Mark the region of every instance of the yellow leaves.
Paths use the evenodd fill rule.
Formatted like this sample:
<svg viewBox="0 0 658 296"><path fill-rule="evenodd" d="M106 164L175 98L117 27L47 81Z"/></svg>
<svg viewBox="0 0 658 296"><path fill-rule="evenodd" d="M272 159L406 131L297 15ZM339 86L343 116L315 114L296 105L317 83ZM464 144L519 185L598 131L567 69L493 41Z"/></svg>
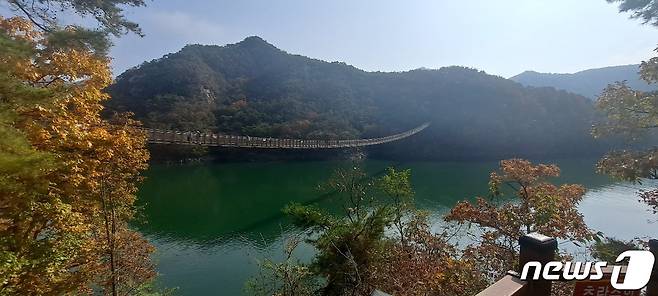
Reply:
<svg viewBox="0 0 658 296"><path fill-rule="evenodd" d="M6 19L4 18L0 18L0 29L12 36L18 39L26 41L33 41L42 37L42 35L39 31L33 30L33 24L28 20L24 18L16 17Z"/></svg>
<svg viewBox="0 0 658 296"><path fill-rule="evenodd" d="M41 184L30 192L23 190L10 194L12 209L0 213L0 237L21 237L4 248L15 250L18 258L37 261L43 265L36 269L19 269L9 285L26 294L67 294L89 285L106 271L107 240L115 239L122 254L121 263L139 273L135 278L139 280L152 277L148 256L153 249L142 239L127 228L127 221L133 216L136 187L135 181L140 179L139 173L147 167L148 153L145 148L145 136L128 123L135 123L124 117L122 124L114 125L101 118L102 101L109 97L102 90L112 81L107 59L86 50L50 47L42 35L32 29L30 22L19 18L5 19L0 17L0 29L12 39L24 41L31 49L21 54L0 57L0 68L8 71L23 84L35 90L48 90L43 101L8 102L7 106L16 114L11 126L20 131L33 149L52 155L54 166L39 175ZM112 220L118 232L107 237L105 218ZM21 231L20 235L9 233L8 228ZM37 253L32 252L43 246L49 246Z"/></svg>
<svg viewBox="0 0 658 296"><path fill-rule="evenodd" d="M9 35L11 39L25 41L32 45L35 54L29 58L17 59L16 57L0 59L0 63L6 67L11 69L13 74L34 86L42 87L55 88L63 94L69 93L80 98L94 101L103 100L108 97L100 91L111 83L111 73L108 59L94 54L93 52L74 49L50 48L39 32L33 31L30 23L20 18L12 18L8 19L0 18L0 28Z"/></svg>
<svg viewBox="0 0 658 296"><path fill-rule="evenodd" d="M43 73L55 77L59 77L62 82L69 83L75 85L84 85L88 87L90 91L102 89L111 83L111 76L107 59L99 57L90 52L84 52L74 49L69 49L65 51L59 50L48 52L42 58L48 61L44 70L50 73ZM92 98L99 94L96 92L91 94Z"/></svg>

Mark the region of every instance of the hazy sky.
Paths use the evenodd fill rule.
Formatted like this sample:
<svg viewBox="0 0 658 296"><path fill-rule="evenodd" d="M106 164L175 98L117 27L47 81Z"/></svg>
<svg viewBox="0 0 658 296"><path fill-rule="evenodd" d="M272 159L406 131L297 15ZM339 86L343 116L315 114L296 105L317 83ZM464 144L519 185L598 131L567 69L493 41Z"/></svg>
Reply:
<svg viewBox="0 0 658 296"><path fill-rule="evenodd" d="M237 1L197 0L180 1L148 0L148 7L129 10L128 17L141 25L146 37L126 36L116 40L112 53L114 70L117 74L130 67L178 50L186 44L194 43L223 45L238 42L248 36L257 35L285 51L329 61L342 61L365 70L398 71L422 67L435 68L452 65L460 65L474 67L493 74L509 77L526 70L545 72L573 72L589 68L635 63L648 58L658 42L658 29L642 25L636 20L629 20L627 15L619 14L616 7L603 0L474 0L467 1L423 0L392 1L316 0L241 0Z"/></svg>

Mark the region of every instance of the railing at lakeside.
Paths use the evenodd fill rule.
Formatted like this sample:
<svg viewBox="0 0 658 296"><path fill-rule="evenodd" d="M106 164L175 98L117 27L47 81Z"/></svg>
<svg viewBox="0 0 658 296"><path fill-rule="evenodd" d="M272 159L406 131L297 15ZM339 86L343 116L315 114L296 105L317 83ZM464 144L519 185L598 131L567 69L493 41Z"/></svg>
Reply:
<svg viewBox="0 0 658 296"><path fill-rule="evenodd" d="M476 295L477 296L551 296L553 281L541 279L535 280L521 280L518 273L514 271L510 271L507 275ZM520 245L519 266L523 267L527 263L533 261L540 262L542 266L551 261L555 260L555 255L557 252L557 241L553 238L545 237L542 239L532 235L523 236L519 241ZM584 284L585 289L581 291L577 288L574 292L573 296L588 295L596 296L621 295L640 295L640 291L618 291L611 288L610 283L613 267L609 266L602 268L603 278L599 280L584 280L579 284ZM649 282L646 287L646 296L658 296L658 259L654 263ZM658 258L658 240L650 240L649 247L655 258ZM620 279L625 277L627 266L621 266L620 273ZM580 282L576 282L577 287Z"/></svg>
<svg viewBox="0 0 658 296"><path fill-rule="evenodd" d="M655 259L651 270L648 283L643 290L617 290L611 285L611 281L617 267L618 280L625 283L625 277L629 267L625 265L617 266L606 266L601 269L602 277L598 279L582 279L575 282L573 294L563 295L567 296L636 296L640 295L651 296L658 296L658 240L653 239L649 241L649 250ZM522 280L518 271L509 271L505 276L474 296L545 296L558 295L559 291L554 291L553 286L554 281L539 278L534 280L532 274L528 280ZM536 263L531 265L536 268L537 262L542 266L554 261L558 250L557 240L537 233L533 233L519 238L520 251L519 256L519 265L521 269L529 262ZM569 266L569 274L585 274L580 265ZM370 296L392 296L384 292L375 290ZM592 266L589 275L597 273L597 268ZM581 268L577 273L575 268ZM542 269L541 274L547 272ZM537 272L529 268L533 273Z"/></svg>

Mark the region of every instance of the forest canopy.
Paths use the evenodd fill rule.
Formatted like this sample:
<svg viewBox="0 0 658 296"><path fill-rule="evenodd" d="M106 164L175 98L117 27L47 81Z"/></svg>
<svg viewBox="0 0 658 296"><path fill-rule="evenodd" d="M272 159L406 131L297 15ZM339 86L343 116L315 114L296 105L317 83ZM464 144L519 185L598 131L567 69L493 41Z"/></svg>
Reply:
<svg viewBox="0 0 658 296"><path fill-rule="evenodd" d="M110 111L132 111L148 127L188 130L208 130L240 135L331 139L378 136L411 128L425 121L432 121L432 127L403 143L392 144L373 153L390 157L412 157L429 159L484 158L519 156L555 156L588 154L601 149L588 134L595 115L593 103L584 97L553 89L525 87L512 81L473 69L453 66L436 70L420 69L404 72L366 72L341 62L327 62L285 52L257 37L249 37L238 43L224 46L204 45L188 45L179 51L124 71L108 89L113 98L108 104Z"/></svg>

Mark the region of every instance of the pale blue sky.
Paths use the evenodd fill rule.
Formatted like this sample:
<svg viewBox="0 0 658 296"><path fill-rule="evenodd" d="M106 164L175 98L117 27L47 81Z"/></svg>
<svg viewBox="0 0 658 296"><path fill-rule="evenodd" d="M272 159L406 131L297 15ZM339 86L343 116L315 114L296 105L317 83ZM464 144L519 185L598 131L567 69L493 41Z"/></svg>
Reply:
<svg viewBox="0 0 658 296"><path fill-rule="evenodd" d="M452 65L460 65L478 68L492 74L508 77L526 70L545 72L573 72L589 68L636 63L651 56L658 41L658 29L644 25L617 12L617 8L603 0L474 0L467 1L421 0L393 1L386 0L368 1L342 0L323 1L299 0L243 0L235 1L191 0L185 1L147 0L149 4L146 8L131 9L127 16L141 25L146 37L126 36L116 40L112 53L114 70L117 74L130 67L178 50L186 44L194 43L223 45L237 42L248 36L257 35L285 51L329 61L342 61L368 71L402 71L421 67L434 68Z"/></svg>

